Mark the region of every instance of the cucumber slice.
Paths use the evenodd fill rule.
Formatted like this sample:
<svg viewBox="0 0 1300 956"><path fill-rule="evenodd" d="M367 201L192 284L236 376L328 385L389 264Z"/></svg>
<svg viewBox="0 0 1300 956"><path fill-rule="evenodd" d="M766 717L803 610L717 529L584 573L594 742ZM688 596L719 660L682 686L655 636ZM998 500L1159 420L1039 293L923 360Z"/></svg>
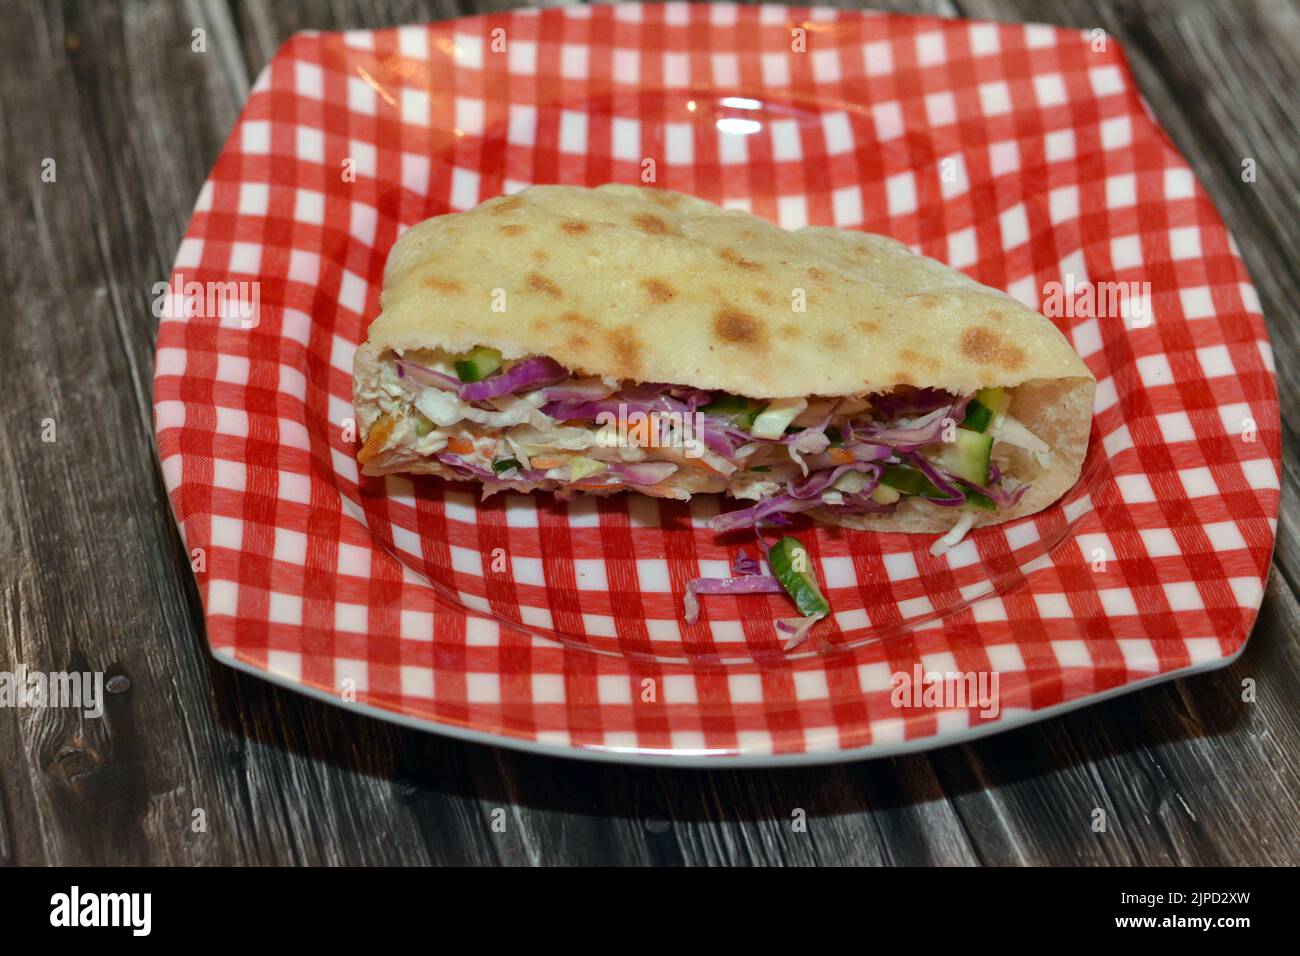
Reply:
<svg viewBox="0 0 1300 956"><path fill-rule="evenodd" d="M489 347L479 347L454 359L453 363L457 374L462 382L470 383L480 381L500 368L503 360L501 353L497 350Z"/></svg>
<svg viewBox="0 0 1300 956"><path fill-rule="evenodd" d="M574 456L570 461L570 480L574 481L604 472L607 466L604 462L584 456Z"/></svg>
<svg viewBox="0 0 1300 956"><path fill-rule="evenodd" d="M432 432L435 426L433 422L422 414L417 412L411 416L414 424L413 426L417 437L421 438L426 436Z"/></svg>
<svg viewBox="0 0 1300 956"><path fill-rule="evenodd" d="M983 405L991 410L995 417L1006 413L1011 402L1011 397L1007 389L999 387L982 389L977 392L975 398Z"/></svg>
<svg viewBox="0 0 1300 956"><path fill-rule="evenodd" d="M919 495L935 497L943 497L942 493L917 469L904 465L887 465L882 473L881 485L891 488L908 495Z"/></svg>
<svg viewBox="0 0 1300 956"><path fill-rule="evenodd" d="M492 463L492 468L495 473L499 475L514 470L519 470L521 466L518 460L512 458L508 459L497 460Z"/></svg>
<svg viewBox="0 0 1300 956"><path fill-rule="evenodd" d="M996 511L998 506L988 497L978 492L968 489L964 489L966 501L962 508L969 511Z"/></svg>
<svg viewBox="0 0 1300 956"><path fill-rule="evenodd" d="M832 486L834 490L840 491L851 495L860 493L868 483L867 477L859 472L848 471L836 480Z"/></svg>
<svg viewBox="0 0 1300 956"><path fill-rule="evenodd" d="M718 393L714 400L700 409L703 413L716 417L730 420L735 424L746 429L752 428L754 421L763 408L762 404L751 399L726 393Z"/></svg>
<svg viewBox="0 0 1300 956"><path fill-rule="evenodd" d="M880 504L887 505L896 503L902 496L898 490L881 484L876 487L870 494L871 499Z"/></svg>
<svg viewBox="0 0 1300 956"><path fill-rule="evenodd" d="M803 398L786 398L773 400L754 419L750 430L755 437L773 439L780 438L796 417L807 408L807 400Z"/></svg>
<svg viewBox="0 0 1300 956"><path fill-rule="evenodd" d="M976 399L972 399L968 405L962 427L981 433L985 432L994 418L993 412Z"/></svg>
<svg viewBox="0 0 1300 956"><path fill-rule="evenodd" d="M962 427L977 432L985 432L998 415L1004 415L1010 403L1010 396L1004 388L987 388L979 390L968 405Z"/></svg>
<svg viewBox="0 0 1300 956"><path fill-rule="evenodd" d="M937 461L955 475L975 484L988 485L990 473L990 456L993 443L992 436L964 428L956 428L953 442L943 445L937 456Z"/></svg>
<svg viewBox="0 0 1300 956"><path fill-rule="evenodd" d="M791 597L802 614L806 616L829 614L830 609L818 586L815 576L811 570L810 558L800 542L792 536L784 536L769 552L769 562L774 574Z"/></svg>

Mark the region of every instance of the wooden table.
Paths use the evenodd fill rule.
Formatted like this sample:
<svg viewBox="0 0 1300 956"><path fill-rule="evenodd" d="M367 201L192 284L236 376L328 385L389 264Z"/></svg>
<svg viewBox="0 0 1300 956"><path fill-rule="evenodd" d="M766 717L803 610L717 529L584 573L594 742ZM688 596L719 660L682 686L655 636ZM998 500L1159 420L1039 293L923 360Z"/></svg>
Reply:
<svg viewBox="0 0 1300 956"><path fill-rule="evenodd" d="M884 4L922 12L1105 28L1125 46L1151 107L1211 193L1245 255L1272 329L1286 434L1283 517L1264 607L1246 653L1230 668L1147 690L982 742L909 757L820 769L698 772L627 768L536 757L405 730L307 699L215 664L207 655L196 589L166 502L154 452L150 393L153 349L152 284L166 276L196 196L260 69L294 30L389 26L502 8L509 3L225 0L49 3L5 2L0 33L0 374L4 411L0 443L0 669L106 670L117 688L101 721L64 709L0 710L0 861L11 864L572 863L1300 864L1300 643L1300 543L1295 422L1300 420L1300 221L1295 89L1300 89L1300 16L1294 3L971 0ZM1108 810L1110 831L1097 835L1089 826L1094 807ZM1240 181L1242 158L1257 160L1257 183ZM191 30L206 28L208 52L191 52ZM807 833L791 832L795 808L808 812ZM41 441L44 418L57 421L57 442ZM56 183L42 182L43 159L56 160ZM1242 702L1244 679L1257 681L1257 701ZM207 832L192 832L194 809L206 811ZM491 829L495 809L504 809L505 833Z"/></svg>

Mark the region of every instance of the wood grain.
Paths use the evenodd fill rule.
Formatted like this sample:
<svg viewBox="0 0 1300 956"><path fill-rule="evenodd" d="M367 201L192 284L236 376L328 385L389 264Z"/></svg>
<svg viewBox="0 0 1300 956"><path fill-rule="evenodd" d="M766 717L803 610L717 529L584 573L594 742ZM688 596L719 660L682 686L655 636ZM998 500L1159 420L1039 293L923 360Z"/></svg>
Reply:
<svg viewBox="0 0 1300 956"><path fill-rule="evenodd" d="M198 190L260 69L294 30L373 27L457 16L514 4L143 0L128 3L4 4L0 60L0 371L6 411L0 437L0 665L101 670L129 680L98 721L57 710L0 710L0 862L27 865L80 863L245 864L1236 864L1300 862L1295 793L1300 790L1300 675L1295 427L1300 394L1298 139L1292 101L1300 82L1300 16L1292 3L975 0L883 4L886 8L1105 28L1124 45L1153 111L1205 183L1241 246L1273 328L1286 430L1285 507L1265 606L1247 651L1232 668L1155 688L979 743L910 757L822 769L703 772L611 767L536 757L405 731L302 698L209 662L188 561L168 513L154 455L149 394L153 347L152 284L165 277ZM1257 159L1258 182L1241 183L1240 161ZM207 53L191 51L191 30L206 29ZM1108 832L1091 832L1091 813L1106 809ZM41 182L43 159L57 161L57 182ZM1244 679L1258 682L1257 702L1242 702ZM56 422L57 441L41 441L45 418ZM195 809L206 812L206 833L190 828Z"/></svg>

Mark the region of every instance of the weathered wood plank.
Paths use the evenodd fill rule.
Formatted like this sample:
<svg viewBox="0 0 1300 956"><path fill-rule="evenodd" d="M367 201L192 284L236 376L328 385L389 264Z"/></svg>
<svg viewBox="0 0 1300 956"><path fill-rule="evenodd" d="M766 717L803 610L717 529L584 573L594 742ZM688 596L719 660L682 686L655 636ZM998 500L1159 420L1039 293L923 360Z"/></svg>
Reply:
<svg viewBox="0 0 1300 956"><path fill-rule="evenodd" d="M217 16L207 20L209 54L190 51L190 21L162 2L118 9L102 4L75 6L67 19L33 4L4 30L4 162L15 173L0 183L4 249L33 250L37 264L6 255L0 366L18 415L0 439L6 607L3 659L45 670L84 668L125 675L132 683L98 722L57 710L0 712L7 861L16 862L247 862L423 859L417 823L366 773L395 749L393 729L324 710L318 722L303 718L299 701L268 696L252 681L210 664L203 646L193 589L156 472L149 395L152 344L151 285L165 275L194 198L241 105L216 48L235 44ZM282 720L294 728L309 726L318 750L348 736L365 744L366 759L343 775L310 754L286 750L275 725ZM242 724L220 723L220 709L248 688L268 703L241 711ZM400 836L385 842L366 841L372 821L391 818ZM190 814L196 806L208 812L208 833L191 833ZM57 182L40 182L41 160L55 158ZM55 421L58 441L41 442L41 419ZM303 780L301 799L285 802L286 787Z"/></svg>

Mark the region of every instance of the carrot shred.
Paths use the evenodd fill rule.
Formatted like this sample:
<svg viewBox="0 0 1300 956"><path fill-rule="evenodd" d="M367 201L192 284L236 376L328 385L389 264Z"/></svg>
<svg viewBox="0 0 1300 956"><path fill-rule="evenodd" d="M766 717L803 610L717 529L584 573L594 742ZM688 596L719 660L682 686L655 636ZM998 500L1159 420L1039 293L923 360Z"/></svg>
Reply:
<svg viewBox="0 0 1300 956"><path fill-rule="evenodd" d="M829 449L829 456L832 462L836 464L851 464L856 460L851 452L846 449L837 447Z"/></svg>
<svg viewBox="0 0 1300 956"><path fill-rule="evenodd" d="M357 452L357 460L364 465L374 458L380 453L390 437L396 424L396 420L386 413L375 421L366 437L363 447Z"/></svg>
<svg viewBox="0 0 1300 956"><path fill-rule="evenodd" d="M723 474L716 468L700 458L685 457L681 460L689 466L717 475Z"/></svg>
<svg viewBox="0 0 1300 956"><path fill-rule="evenodd" d="M448 450L455 454L463 456L473 455L475 449L473 443L468 439L457 437L448 438L447 445Z"/></svg>

